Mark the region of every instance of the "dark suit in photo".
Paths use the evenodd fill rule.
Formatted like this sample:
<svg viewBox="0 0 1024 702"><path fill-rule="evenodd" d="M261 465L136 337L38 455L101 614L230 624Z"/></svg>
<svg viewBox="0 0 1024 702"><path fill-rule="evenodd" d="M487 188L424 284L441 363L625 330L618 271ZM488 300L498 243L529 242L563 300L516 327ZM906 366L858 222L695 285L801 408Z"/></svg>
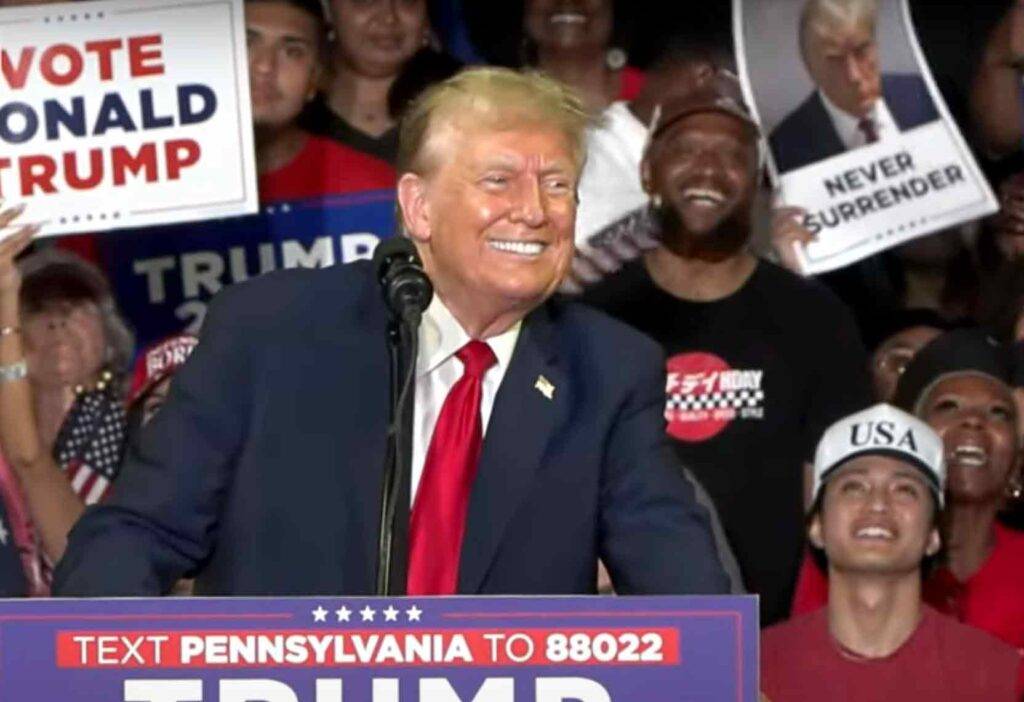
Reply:
<svg viewBox="0 0 1024 702"><path fill-rule="evenodd" d="M788 172L842 153L847 150L836 131L819 93L816 89L799 107L788 115L770 134L771 148L779 174ZM938 112L924 82L919 76L911 74L891 74L882 76L882 96L900 131L905 131L938 119Z"/></svg>

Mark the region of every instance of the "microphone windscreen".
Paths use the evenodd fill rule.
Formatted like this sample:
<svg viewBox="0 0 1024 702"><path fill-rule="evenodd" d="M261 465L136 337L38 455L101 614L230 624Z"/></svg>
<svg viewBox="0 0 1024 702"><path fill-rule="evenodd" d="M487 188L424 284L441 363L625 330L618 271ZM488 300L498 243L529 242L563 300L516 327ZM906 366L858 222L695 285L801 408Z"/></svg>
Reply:
<svg viewBox="0 0 1024 702"><path fill-rule="evenodd" d="M411 257L418 262L419 258L414 245L409 239L401 235L397 235L380 242L375 249L372 261L375 273L378 278L383 276L390 262L398 257L405 258Z"/></svg>

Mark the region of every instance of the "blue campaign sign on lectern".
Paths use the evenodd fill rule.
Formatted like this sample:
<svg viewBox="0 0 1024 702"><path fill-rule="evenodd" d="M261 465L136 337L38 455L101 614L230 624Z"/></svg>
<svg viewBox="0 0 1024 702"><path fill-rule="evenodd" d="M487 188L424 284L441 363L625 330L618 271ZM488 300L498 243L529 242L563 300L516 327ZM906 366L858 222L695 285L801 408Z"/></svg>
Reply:
<svg viewBox="0 0 1024 702"><path fill-rule="evenodd" d="M757 606L755 597L529 597L349 598L299 598L31 600L0 601L0 699L75 702L605 702L644 701L756 702L758 694Z"/></svg>

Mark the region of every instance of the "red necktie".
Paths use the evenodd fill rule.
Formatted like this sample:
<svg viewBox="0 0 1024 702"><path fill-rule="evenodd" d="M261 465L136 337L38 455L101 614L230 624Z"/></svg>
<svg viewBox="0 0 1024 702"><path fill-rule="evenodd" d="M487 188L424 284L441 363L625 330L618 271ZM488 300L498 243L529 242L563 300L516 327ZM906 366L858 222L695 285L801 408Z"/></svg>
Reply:
<svg viewBox="0 0 1024 702"><path fill-rule="evenodd" d="M477 469L482 442L481 400L483 375L497 360L487 343L474 339L455 353L464 366L463 375L450 390L442 406L426 456L423 471L410 520L407 591L408 595L442 595L455 593L458 581L459 559L465 527L470 492Z"/></svg>
<svg viewBox="0 0 1024 702"><path fill-rule="evenodd" d="M879 136L876 121L870 117L863 117L858 123L858 128L864 135L867 144L875 143L879 141Z"/></svg>

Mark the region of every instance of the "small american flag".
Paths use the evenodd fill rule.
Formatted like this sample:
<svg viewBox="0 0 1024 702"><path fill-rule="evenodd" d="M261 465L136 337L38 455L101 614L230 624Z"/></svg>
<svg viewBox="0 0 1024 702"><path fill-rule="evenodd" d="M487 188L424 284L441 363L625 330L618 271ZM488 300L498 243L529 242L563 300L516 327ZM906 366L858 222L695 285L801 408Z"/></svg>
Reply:
<svg viewBox="0 0 1024 702"><path fill-rule="evenodd" d="M108 391L97 390L84 393L78 396L64 423L55 443L55 457L71 483L73 489L86 505L94 504L102 500L119 471L124 447L126 421L125 410L122 403Z"/></svg>

